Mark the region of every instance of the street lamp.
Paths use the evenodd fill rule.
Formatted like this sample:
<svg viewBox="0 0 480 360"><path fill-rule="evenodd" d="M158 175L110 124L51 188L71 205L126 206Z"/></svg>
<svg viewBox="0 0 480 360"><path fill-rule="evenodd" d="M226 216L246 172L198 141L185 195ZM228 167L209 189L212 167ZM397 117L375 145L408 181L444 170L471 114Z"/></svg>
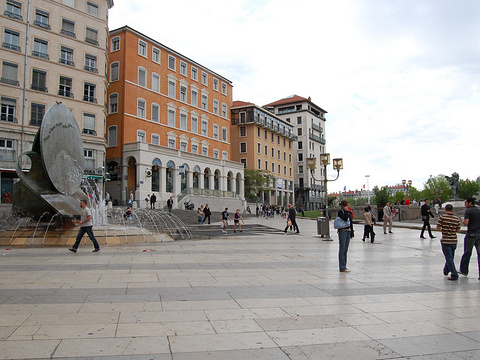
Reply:
<svg viewBox="0 0 480 360"><path fill-rule="evenodd" d="M369 179L370 175L365 175L367 183L367 205L371 204L370 203L370 199L369 184Z"/></svg>
<svg viewBox="0 0 480 360"><path fill-rule="evenodd" d="M337 158L333 159L333 166L334 170L337 170L337 175L335 179L329 180L327 178L327 167L330 163L330 153L321 153L320 156L320 162L324 169L324 180L325 202L325 217L327 222L325 238L322 240L327 241L334 241L330 238L329 231L329 226L328 205L328 199L327 182L331 181L335 181L338 179L340 170L343 169L343 158ZM316 167L316 157L306 158L306 163L311 173L312 179L316 180L313 174Z"/></svg>
<svg viewBox="0 0 480 360"><path fill-rule="evenodd" d="M408 182L407 184L407 180L402 180L402 184L405 191L405 187L406 189L406 195L408 199L408 188L411 187L412 183L412 180L408 180Z"/></svg>

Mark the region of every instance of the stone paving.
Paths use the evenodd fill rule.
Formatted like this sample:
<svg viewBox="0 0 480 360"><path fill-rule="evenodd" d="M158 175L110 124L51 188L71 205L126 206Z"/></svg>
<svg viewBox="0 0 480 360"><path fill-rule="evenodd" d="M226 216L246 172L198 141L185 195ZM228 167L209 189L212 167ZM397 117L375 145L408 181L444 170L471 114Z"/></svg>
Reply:
<svg viewBox="0 0 480 360"><path fill-rule="evenodd" d="M337 260L338 242L332 227L333 242L322 241L316 234L316 221L299 219L300 235L291 233L285 236L279 231L249 236L236 236L232 233L209 240L106 246L98 253L92 253L91 243L80 247L77 254L70 253L66 247L0 249L0 359L148 359L171 360L201 359L226 360L249 359L275 360L338 359L480 359L480 284L476 259L472 258L469 276L450 282L442 273L444 261L438 239L420 241L418 229L394 228L394 234L384 235L381 228L376 228L377 236L375 244L360 241L363 226L358 225L348 253L350 273L339 273ZM284 219L249 219L280 230L284 225ZM459 264L463 239L455 257Z"/></svg>

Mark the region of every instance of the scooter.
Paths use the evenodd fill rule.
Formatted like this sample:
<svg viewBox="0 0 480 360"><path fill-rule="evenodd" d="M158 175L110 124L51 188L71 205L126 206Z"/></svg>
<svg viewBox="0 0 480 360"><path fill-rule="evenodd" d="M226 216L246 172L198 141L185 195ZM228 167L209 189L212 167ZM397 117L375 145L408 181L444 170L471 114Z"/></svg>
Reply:
<svg viewBox="0 0 480 360"><path fill-rule="evenodd" d="M189 201L185 202L184 201L185 210L193 210L195 206L194 204L189 202Z"/></svg>

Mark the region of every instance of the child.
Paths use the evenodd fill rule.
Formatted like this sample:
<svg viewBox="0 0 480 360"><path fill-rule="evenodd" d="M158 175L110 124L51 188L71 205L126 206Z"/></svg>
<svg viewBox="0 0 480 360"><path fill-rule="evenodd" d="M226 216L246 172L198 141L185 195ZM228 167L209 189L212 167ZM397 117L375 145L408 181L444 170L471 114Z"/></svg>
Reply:
<svg viewBox="0 0 480 360"><path fill-rule="evenodd" d="M242 232L240 221L241 220L243 224L244 222L243 218L240 214L240 209L237 209L234 215L234 232L236 232L236 228L238 224L239 228L239 232Z"/></svg>
<svg viewBox="0 0 480 360"><path fill-rule="evenodd" d="M450 272L451 275L446 279L451 280L458 280L458 275L457 271L455 267L454 260L455 251L457 246L457 237L456 233L460 231L461 224L459 219L453 215L453 207L450 203L445 206L445 215L440 216L437 226L437 230L441 230L442 236L441 243L446 262L443 271L443 272L446 277Z"/></svg>

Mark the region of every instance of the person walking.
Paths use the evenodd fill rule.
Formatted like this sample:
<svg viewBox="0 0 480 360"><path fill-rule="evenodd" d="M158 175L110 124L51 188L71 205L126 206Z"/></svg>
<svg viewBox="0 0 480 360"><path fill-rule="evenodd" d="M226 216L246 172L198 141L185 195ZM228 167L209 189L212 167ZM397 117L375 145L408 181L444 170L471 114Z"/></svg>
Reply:
<svg viewBox="0 0 480 360"><path fill-rule="evenodd" d="M373 230L373 220L372 213L369 205L364 208L364 220L365 218L364 232L362 240L363 241L370 236L370 239L371 243L374 243L375 234Z"/></svg>
<svg viewBox="0 0 480 360"><path fill-rule="evenodd" d="M288 207L289 207L288 212L287 221L287 225L285 229L284 230L284 234L286 234L289 226L294 227L293 228L293 230L298 234L300 233L299 230L298 226L296 222L296 211L292 204L289 204ZM290 220L291 224L290 225L288 224L288 220Z"/></svg>
<svg viewBox="0 0 480 360"><path fill-rule="evenodd" d="M167 200L167 204L168 212L171 213L172 213L173 202L173 198L172 196Z"/></svg>
<svg viewBox="0 0 480 360"><path fill-rule="evenodd" d="M101 251L99 245L93 233L92 226L93 228L91 209L87 205L87 201L82 199L80 202L80 207L82 208L80 221L78 223L80 227L76 240L73 246L67 249L75 253L76 253L79 246L81 240L86 232L87 233L94 246L93 252Z"/></svg>
<svg viewBox="0 0 480 360"><path fill-rule="evenodd" d="M134 195L132 191L131 190L129 197L128 206L132 207L131 206L133 205L134 199Z"/></svg>
<svg viewBox="0 0 480 360"><path fill-rule="evenodd" d="M156 197L156 196L153 192L150 199L150 203L151 209L155 209Z"/></svg>
<svg viewBox="0 0 480 360"><path fill-rule="evenodd" d="M227 230L229 218L228 208L224 208L226 209L221 213L222 221L223 225L222 230L224 234L227 234Z"/></svg>
<svg viewBox="0 0 480 360"><path fill-rule="evenodd" d="M438 218L440 207L441 209L441 201L439 197L437 196L436 195L433 202L436 215Z"/></svg>
<svg viewBox="0 0 480 360"><path fill-rule="evenodd" d="M437 224L437 230L441 230L442 234L441 244L442 246L442 251L445 257L445 264L443 270L444 275L446 276L450 273L451 275L446 279L451 280L458 280L458 275L454 261L455 251L457 247L457 232L459 232L461 227L461 222L457 217L453 215L453 207L450 203L445 206L445 214L440 217Z"/></svg>
<svg viewBox="0 0 480 360"><path fill-rule="evenodd" d="M346 268L347 262L347 256L350 239L354 237L353 225L351 212L348 210L350 206L349 202L345 200L340 202L340 208L337 214L342 220L349 222L349 225L350 226L338 229L339 245L339 251L338 255L339 263L339 272L350 272L350 269Z"/></svg>
<svg viewBox="0 0 480 360"><path fill-rule="evenodd" d="M433 239L436 237L432 235L430 223L429 224L430 217L434 218L436 221L436 217L432 214L431 209L429 205L429 199L425 199L425 203L421 206L421 213L423 224L422 231L421 229L420 239L425 239L424 235L425 229L427 229L429 234L430 238Z"/></svg>
<svg viewBox="0 0 480 360"><path fill-rule="evenodd" d="M198 208L197 211L197 223L202 224L203 224L203 217L204 213L201 208Z"/></svg>
<svg viewBox="0 0 480 360"><path fill-rule="evenodd" d="M204 214L204 223L208 221L208 224L210 224L211 216L211 211L208 204L206 204L203 210Z"/></svg>
<svg viewBox="0 0 480 360"><path fill-rule="evenodd" d="M393 214L392 210L390 206L390 202L387 202L384 208L383 209L383 219L384 223L383 224L383 228L384 234L387 234L386 229L388 224L390 234L393 234L392 230L393 224Z"/></svg>
<svg viewBox="0 0 480 360"><path fill-rule="evenodd" d="M244 222L243 218L240 214L240 209L236 209L236 211L234 215L234 226L233 231L236 232L236 228L238 224L239 230L239 232L242 232L242 229L240 221L242 221L243 224Z"/></svg>
<svg viewBox="0 0 480 360"><path fill-rule="evenodd" d="M148 193L147 196L145 199L146 204L146 208L150 207L149 206L150 199L150 195Z"/></svg>
<svg viewBox="0 0 480 360"><path fill-rule="evenodd" d="M475 199L472 197L467 197L464 202L466 209L463 220L462 218L463 225L467 226L467 231L464 240L464 253L461 259L460 268L459 273L465 276L467 276L469 272L469 264L472 253L473 247L475 246L477 252L477 256L479 271L479 281L480 279L480 209L475 206Z"/></svg>

